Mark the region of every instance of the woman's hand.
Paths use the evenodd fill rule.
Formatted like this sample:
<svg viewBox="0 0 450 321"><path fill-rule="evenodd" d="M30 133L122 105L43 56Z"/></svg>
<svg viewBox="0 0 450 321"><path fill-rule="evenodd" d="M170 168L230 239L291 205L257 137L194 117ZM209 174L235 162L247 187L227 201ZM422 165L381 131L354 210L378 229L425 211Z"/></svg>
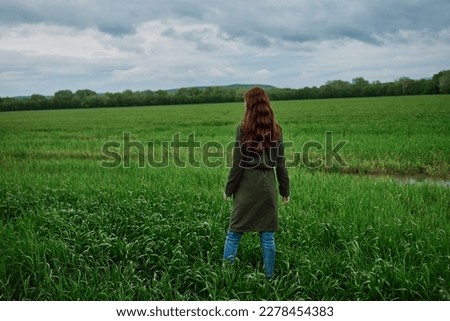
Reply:
<svg viewBox="0 0 450 321"><path fill-rule="evenodd" d="M282 203L285 204L289 203L290 199L290 196L283 196L282 199Z"/></svg>

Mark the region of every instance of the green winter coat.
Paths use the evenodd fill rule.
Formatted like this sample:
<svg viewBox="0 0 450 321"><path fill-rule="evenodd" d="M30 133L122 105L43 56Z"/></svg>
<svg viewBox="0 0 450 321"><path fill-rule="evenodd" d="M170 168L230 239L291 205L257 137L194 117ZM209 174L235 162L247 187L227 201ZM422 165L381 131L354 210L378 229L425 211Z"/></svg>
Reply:
<svg viewBox="0 0 450 321"><path fill-rule="evenodd" d="M276 231L278 228L278 201L276 187L276 178L278 181L278 187L279 193L283 196L289 196L289 178L285 164L284 149L284 145L282 139L277 143L276 147L264 151L260 154L250 152L241 146L241 141L242 133L239 125L236 132L236 140L233 152L233 162L228 177L225 189L226 196L233 196L233 206L229 229L236 232L263 231Z"/></svg>

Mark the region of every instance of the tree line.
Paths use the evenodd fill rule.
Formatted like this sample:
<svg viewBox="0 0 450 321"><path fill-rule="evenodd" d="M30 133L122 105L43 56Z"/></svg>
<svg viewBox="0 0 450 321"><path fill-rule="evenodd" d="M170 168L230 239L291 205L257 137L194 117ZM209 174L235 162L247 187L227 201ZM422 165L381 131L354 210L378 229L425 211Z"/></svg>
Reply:
<svg viewBox="0 0 450 321"><path fill-rule="evenodd" d="M232 85L234 86L182 88L177 90L137 91L126 90L119 93L108 93L100 94L88 89L78 90L74 92L67 90L60 90L50 97L37 94L27 97L0 97L0 111L52 109L138 106L211 103L232 102L242 101L243 93L249 86ZM285 88L265 87L272 100L318 99L331 98L366 97L412 95L450 94L450 69L435 74L432 78L416 80L404 77L392 82L383 83L378 81L370 82L361 77L353 79L352 82L338 80L328 81L322 86L307 87L299 89Z"/></svg>

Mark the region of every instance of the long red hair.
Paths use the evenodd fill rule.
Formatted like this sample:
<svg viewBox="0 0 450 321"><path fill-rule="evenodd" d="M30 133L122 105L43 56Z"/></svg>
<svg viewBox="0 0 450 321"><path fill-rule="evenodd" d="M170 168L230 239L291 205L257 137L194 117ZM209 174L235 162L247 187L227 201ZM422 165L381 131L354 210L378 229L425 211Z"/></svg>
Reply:
<svg viewBox="0 0 450 321"><path fill-rule="evenodd" d="M254 87L245 92L244 96L246 109L241 123L242 137L242 142L246 148L256 148L257 151L260 152L273 146L280 140L281 134L280 128L275 119L274 113L271 107L269 97L263 89L259 87Z"/></svg>

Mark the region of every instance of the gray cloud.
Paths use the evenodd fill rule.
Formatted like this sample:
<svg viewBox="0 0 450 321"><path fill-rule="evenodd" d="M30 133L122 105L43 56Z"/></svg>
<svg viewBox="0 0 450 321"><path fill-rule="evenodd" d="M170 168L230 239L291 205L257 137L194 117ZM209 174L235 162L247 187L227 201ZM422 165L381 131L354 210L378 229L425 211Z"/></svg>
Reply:
<svg viewBox="0 0 450 321"><path fill-rule="evenodd" d="M448 27L450 23L448 12L450 12L450 3L446 1L413 1L409 0L403 1L322 1L266 1L252 2L246 1L237 6L232 2L222 2L206 16L210 22L215 22L221 30L233 37L243 37L252 42L256 38L269 38L300 42L317 39L322 40L344 38L350 38L373 43L376 35L394 32L401 29L412 30L428 29L435 32ZM267 45L267 41L262 41L261 45Z"/></svg>
<svg viewBox="0 0 450 321"><path fill-rule="evenodd" d="M360 75L371 80L389 81L402 76L415 77L427 77L440 70L447 69L450 58L450 1L438 0L289 0L229 1L175 0L171 1L115 0L0 0L0 95L40 92L48 94L65 87L73 89L89 87L98 91L125 89L154 89L196 85L215 85L239 82L263 82L284 87L297 87L319 85L328 80L339 79L349 80Z"/></svg>
<svg viewBox="0 0 450 321"><path fill-rule="evenodd" d="M31 23L46 23L83 29L94 27L113 36L120 36L133 33L141 23L159 19L180 18L188 18L201 20L204 13L204 6L198 1L150 1L130 0L126 1L116 0L69 1L47 0L4 0L0 7L0 25Z"/></svg>
<svg viewBox="0 0 450 321"><path fill-rule="evenodd" d="M37 23L45 23L71 27L79 29L92 28L96 28L106 33L113 35L120 35L133 33L135 28L139 21L132 18L140 13L137 7L126 6L126 2L116 1L58 1L32 0L28 1L20 0L6 0L2 6L0 12L0 24L6 25L10 24Z"/></svg>
<svg viewBox="0 0 450 321"><path fill-rule="evenodd" d="M225 1L221 0L201 1L186 1L176 0L172 1L100 0L85 1L13 0L4 0L0 12L0 23L4 25L11 23L32 23L43 22L79 28L96 27L100 30L112 35L121 35L133 33L139 24L157 19L190 19L214 24L231 37L241 37L256 44L263 46L269 45L268 38L281 39L288 41L302 41L316 39L332 39L346 37L371 42L375 40L374 35L394 32L400 29L414 30L427 29L435 32L450 26L450 2L443 0L382 0L374 1L370 0L360 1L356 0L342 1L323 0L309 1L291 1L283 0L274 2L270 0L250 1Z"/></svg>
<svg viewBox="0 0 450 321"><path fill-rule="evenodd" d="M161 35L171 38L176 39L183 40L194 43L198 50L207 52L212 51L218 50L219 48L208 40L208 37L211 32L208 28L204 27L200 28L196 28L195 30L183 31L181 32L176 30L172 27L169 27L162 32Z"/></svg>

